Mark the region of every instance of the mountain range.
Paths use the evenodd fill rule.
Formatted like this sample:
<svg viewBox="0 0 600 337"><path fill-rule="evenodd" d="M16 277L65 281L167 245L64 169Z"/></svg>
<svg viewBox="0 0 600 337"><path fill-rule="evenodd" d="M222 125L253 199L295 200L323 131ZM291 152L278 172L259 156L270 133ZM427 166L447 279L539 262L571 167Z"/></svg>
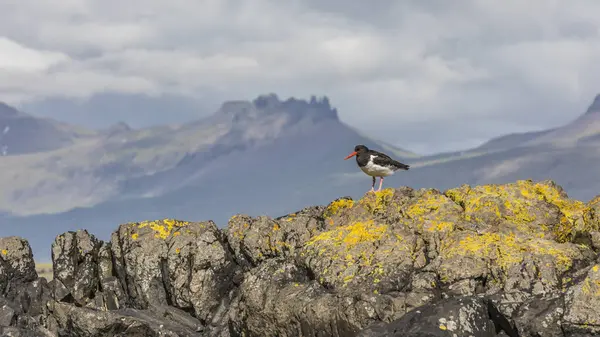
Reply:
<svg viewBox="0 0 600 337"><path fill-rule="evenodd" d="M388 153L412 168L385 180L387 186L407 185L414 188L429 187L443 190L465 184L503 183L520 179L552 179L564 187L571 197L588 200L600 192L600 182L594 183L600 159L600 94L596 97L586 112L569 124L554 129L502 136L473 149L457 152L423 156L368 137L343 122L327 97L281 100L276 94L267 94L250 101L227 101L212 115L193 122L133 129L123 122L101 130L93 130L27 114L0 103L0 215L1 236L18 235L30 240L37 259L49 257L47 248L55 233L84 227L103 238L119 223L169 217L195 221L211 219L222 227L234 213L241 212L252 215L265 214L275 217L295 211L307 205L324 204L341 196L361 197L370 187L370 179L359 170L354 162L342 160L358 143Z"/></svg>

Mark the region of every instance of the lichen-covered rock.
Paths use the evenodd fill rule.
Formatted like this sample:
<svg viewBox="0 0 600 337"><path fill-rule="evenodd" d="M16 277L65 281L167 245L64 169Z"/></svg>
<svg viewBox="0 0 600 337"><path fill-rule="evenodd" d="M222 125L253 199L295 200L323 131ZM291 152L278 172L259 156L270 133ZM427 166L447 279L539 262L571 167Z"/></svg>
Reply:
<svg viewBox="0 0 600 337"><path fill-rule="evenodd" d="M406 296L388 296L371 294L337 295L325 289L317 282L311 279L309 272L292 263L279 260L272 259L246 273L235 307L231 314L234 335L257 336L337 336L354 336L363 328L374 321L381 320L390 321L406 313Z"/></svg>
<svg viewBox="0 0 600 337"><path fill-rule="evenodd" d="M340 226L315 236L307 243L301 253L306 265L324 286L337 289L360 287L365 291L370 291L376 293L385 293L402 289L410 282L410 274L416 269L424 267L426 262L424 241L414 234L405 229L378 223L373 220L352 223L346 226Z"/></svg>
<svg viewBox="0 0 600 337"><path fill-rule="evenodd" d="M158 221L149 221L123 225L112 235L111 246L115 261L114 269L127 295L130 304L135 308L144 309L155 306L172 305L178 308L193 311L196 317L208 325L232 286L237 267L230 254L222 234L213 222L186 222L168 219Z"/></svg>
<svg viewBox="0 0 600 337"><path fill-rule="evenodd" d="M37 274L31 248L26 240L15 236L11 237L0 238L0 295L9 290L11 284L15 285L21 282L29 282L37 279Z"/></svg>
<svg viewBox="0 0 600 337"><path fill-rule="evenodd" d="M499 288L530 289L534 287L535 292L558 290L563 276L574 264L591 263L593 256L589 248L567 243L562 244L555 241L532 237L526 238L518 236L513 233L506 234L489 232L479 234L467 231L453 233L445 240L440 248L439 258L430 265L435 269L440 277L442 283L450 284L465 279L478 279L493 283Z"/></svg>
<svg viewBox="0 0 600 337"><path fill-rule="evenodd" d="M562 242L572 241L580 234L598 230L598 222L593 217L593 209L580 201L569 199L561 187L550 181L535 183L531 181L519 181L515 183L502 185L487 185L472 187L465 185L459 188L449 190L445 193L464 208L465 219L498 228L500 232L522 234L528 237L550 238Z"/></svg>
<svg viewBox="0 0 600 337"><path fill-rule="evenodd" d="M600 271L598 255L600 248L600 196L587 203L570 199L554 182L519 181L503 185L463 186L443 192L433 189L394 188L367 194L357 200L346 197L277 218L236 215L222 231L212 222L189 222L167 219L121 225L108 242L102 242L83 230L58 236L53 247L54 281L37 278L28 242L18 238L0 238L0 334L31 336L178 336L243 337L308 336L317 337L394 336L452 336L567 337L600 335Z"/></svg>
<svg viewBox="0 0 600 337"><path fill-rule="evenodd" d="M255 218L243 215L236 215L231 218L226 230L228 242L234 253L235 258L238 263L248 268L259 264L267 259L280 256L285 257L293 256L316 232L322 228L322 220L321 215L323 211L323 207L309 207L298 212L275 219L263 216Z"/></svg>
<svg viewBox="0 0 600 337"><path fill-rule="evenodd" d="M600 334L600 265L596 264L590 268L585 278L568 290L565 301L566 312L564 317L564 321L571 330L585 330L589 333L593 333Z"/></svg>
<svg viewBox="0 0 600 337"><path fill-rule="evenodd" d="M99 251L103 243L95 237L84 230L79 230L75 232L68 232L61 235L57 236L52 246L53 274L53 279L55 283L62 283L72 297L73 300L83 306L87 305L89 300L94 299L96 291L98 291L101 280L98 267Z"/></svg>

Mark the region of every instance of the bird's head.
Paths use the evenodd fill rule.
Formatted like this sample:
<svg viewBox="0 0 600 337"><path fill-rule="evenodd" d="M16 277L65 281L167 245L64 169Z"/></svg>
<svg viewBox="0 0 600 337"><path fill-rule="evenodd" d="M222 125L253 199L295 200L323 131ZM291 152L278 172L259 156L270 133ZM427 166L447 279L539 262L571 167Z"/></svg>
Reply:
<svg viewBox="0 0 600 337"><path fill-rule="evenodd" d="M357 145L356 147L355 145L354 151L348 155L348 156L344 158L346 160L358 154L368 151L368 149L366 146L362 145Z"/></svg>

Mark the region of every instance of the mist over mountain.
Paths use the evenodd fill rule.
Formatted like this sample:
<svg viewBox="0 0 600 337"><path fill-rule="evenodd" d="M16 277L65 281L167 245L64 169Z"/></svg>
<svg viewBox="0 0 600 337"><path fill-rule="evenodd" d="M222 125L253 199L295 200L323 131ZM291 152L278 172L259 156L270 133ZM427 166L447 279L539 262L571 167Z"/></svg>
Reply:
<svg viewBox="0 0 600 337"><path fill-rule="evenodd" d="M503 183L523 179L543 180L553 179L563 186L571 197L586 200L596 195L600 187L595 178L600 164L600 113L597 96L586 112L566 125L552 129L502 136L471 150L427 156L421 156L365 136L341 121L336 110L326 97L313 97L308 100L290 98L282 101L276 94L267 94L250 101L226 101L212 115L181 125L165 125L135 130L124 122L53 149L27 156L9 156L0 158L2 195L0 211L5 214L0 223L5 234L25 236L32 243L37 254L47 256L46 248L54 233L84 227L104 236L118 223L170 217L191 220L213 219L222 227L234 213L278 216L310 205L327 203L341 195L360 197L370 188L370 179L357 168L355 162L342 160L358 143L387 153L412 167L385 180L385 186L431 187L443 190L465 184Z"/></svg>
<svg viewBox="0 0 600 337"><path fill-rule="evenodd" d="M68 123L95 130L110 128L117 120L129 125L133 128L144 128L167 124L175 124L186 123L200 118L210 113L214 102L202 101L184 96L164 94L153 96L141 94L130 94L106 92L93 95L85 99L76 99L60 97L52 97L26 103L20 108L36 116L56 119Z"/></svg>

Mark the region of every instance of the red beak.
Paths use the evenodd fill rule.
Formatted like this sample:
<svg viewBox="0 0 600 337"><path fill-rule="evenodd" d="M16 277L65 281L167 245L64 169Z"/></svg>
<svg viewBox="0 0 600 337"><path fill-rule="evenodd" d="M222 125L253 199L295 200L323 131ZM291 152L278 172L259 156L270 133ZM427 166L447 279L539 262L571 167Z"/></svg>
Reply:
<svg viewBox="0 0 600 337"><path fill-rule="evenodd" d="M358 153L356 152L352 152L352 153L348 155L348 156L343 159L346 160L356 155Z"/></svg>

